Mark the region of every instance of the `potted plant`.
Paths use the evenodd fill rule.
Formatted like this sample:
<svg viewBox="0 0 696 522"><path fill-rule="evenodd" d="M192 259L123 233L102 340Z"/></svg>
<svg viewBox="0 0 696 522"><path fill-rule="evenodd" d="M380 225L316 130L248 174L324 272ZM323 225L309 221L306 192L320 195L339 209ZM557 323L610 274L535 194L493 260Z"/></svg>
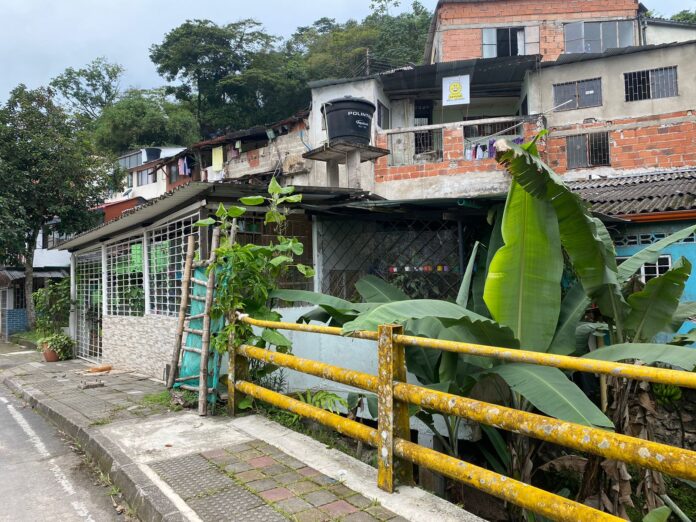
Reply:
<svg viewBox="0 0 696 522"><path fill-rule="evenodd" d="M43 352L44 358L46 362L55 362L61 360L66 360L72 358L74 353L75 343L73 339L63 333L56 333L43 338L39 341L39 349Z"/></svg>

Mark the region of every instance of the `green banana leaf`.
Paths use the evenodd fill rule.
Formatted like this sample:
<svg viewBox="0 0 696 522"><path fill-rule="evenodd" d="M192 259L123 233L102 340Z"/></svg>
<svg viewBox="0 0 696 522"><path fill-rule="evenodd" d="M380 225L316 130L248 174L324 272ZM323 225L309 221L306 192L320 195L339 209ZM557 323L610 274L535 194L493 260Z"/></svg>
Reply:
<svg viewBox="0 0 696 522"><path fill-rule="evenodd" d="M592 335L597 335L604 336L608 330L608 327L606 323L589 322L582 322L576 327L575 338L576 347L575 351L576 355L580 355L588 353L588 348L589 337Z"/></svg>
<svg viewBox="0 0 696 522"><path fill-rule="evenodd" d="M580 424L605 428L613 428L613 424L599 408L587 398L585 394L557 368L517 363L510 363L493 367L489 372L495 373L504 379L511 389L524 397L539 410L548 415L559 419Z"/></svg>
<svg viewBox="0 0 696 522"><path fill-rule="evenodd" d="M495 144L498 151L497 161L504 166L517 182L534 197L548 201L553 205L558 219L561 241L588 296L596 302L605 316L621 319L626 307L618 282L616 262L613 247L604 240L610 236L601 221L592 217L584 201L566 187L561 178L540 159L533 144L523 147L506 140L500 140Z"/></svg>
<svg viewBox="0 0 696 522"><path fill-rule="evenodd" d="M655 243L648 246L622 262L618 267L618 276L619 282L625 282L643 265L647 263L654 263L665 248L690 236L696 232L696 225L692 225L672 234L669 236Z"/></svg>
<svg viewBox="0 0 696 522"><path fill-rule="evenodd" d="M478 314L487 317L491 317L483 298L483 294L489 267L494 255L503 244L501 232L503 212L504 204L493 206L489 211L488 219L492 227L488 243L486 248L487 254L485 259L481 256L479 256L477 267L472 283L472 302L470 308Z"/></svg>
<svg viewBox="0 0 696 522"><path fill-rule="evenodd" d="M690 371L696 366L696 349L685 347L666 344L646 343L623 343L604 347L586 354L581 358L609 361L615 362L627 360L640 360L647 364L651 364L658 362L667 364Z"/></svg>
<svg viewBox="0 0 696 522"><path fill-rule="evenodd" d="M662 506L652 510L643 517L642 522L667 522L670 518L672 511L668 506Z"/></svg>
<svg viewBox="0 0 696 522"><path fill-rule="evenodd" d="M673 316L671 323L663 330L670 333L676 332L681 328L685 321L689 320L691 318L696 316L696 302L680 302Z"/></svg>
<svg viewBox="0 0 696 522"><path fill-rule="evenodd" d="M553 339L549 348L548 352L563 355L569 355L575 352L577 347L576 336L576 330L581 319L590 302L586 295L581 283L576 282L567 292L561 303L561 307L559 319Z"/></svg>
<svg viewBox="0 0 696 522"><path fill-rule="evenodd" d="M316 292L302 290L284 289L275 289L269 295L270 298L276 298L291 302L306 302L319 306L326 305L339 310L353 310L358 312L370 309L369 303L355 303L339 298Z"/></svg>
<svg viewBox="0 0 696 522"><path fill-rule="evenodd" d="M679 304L679 300L683 292L692 267L690 262L682 257L671 269L659 276L649 280L642 291L633 294L627 299L631 309L625 321L625 328L634 332L634 342L639 342L649 340L671 322Z"/></svg>
<svg viewBox="0 0 696 522"><path fill-rule="evenodd" d="M406 300L411 298L400 289L373 275L368 275L361 278L355 285L356 289L366 303L382 303Z"/></svg>
<svg viewBox="0 0 696 522"><path fill-rule="evenodd" d="M493 317L498 323L510 326L523 348L543 352L547 350L553 338L560 312L561 294L560 284L563 268L563 260L557 220L552 206L545 201L535 198L513 181L509 190L502 223L502 235L505 245L497 251L490 265L484 291L484 300Z"/></svg>
<svg viewBox="0 0 696 522"><path fill-rule="evenodd" d="M473 273L476 263L478 247L480 246L478 240L474 245L470 254L469 260L458 293L456 300L456 303L461 306L467 308Z"/></svg>

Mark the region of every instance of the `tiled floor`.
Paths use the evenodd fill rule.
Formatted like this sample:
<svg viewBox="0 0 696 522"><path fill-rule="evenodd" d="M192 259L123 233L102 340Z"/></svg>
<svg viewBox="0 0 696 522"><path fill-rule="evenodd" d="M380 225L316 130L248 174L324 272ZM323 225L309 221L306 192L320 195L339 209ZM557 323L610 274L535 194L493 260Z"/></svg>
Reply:
<svg viewBox="0 0 696 522"><path fill-rule="evenodd" d="M301 522L340 520L359 522L389 521L396 522L405 520L327 476L291 457L265 442L257 440L199 454L193 454L154 463L150 465L189 505L205 522L225 519L239 521L258 521L294 520Z"/></svg>

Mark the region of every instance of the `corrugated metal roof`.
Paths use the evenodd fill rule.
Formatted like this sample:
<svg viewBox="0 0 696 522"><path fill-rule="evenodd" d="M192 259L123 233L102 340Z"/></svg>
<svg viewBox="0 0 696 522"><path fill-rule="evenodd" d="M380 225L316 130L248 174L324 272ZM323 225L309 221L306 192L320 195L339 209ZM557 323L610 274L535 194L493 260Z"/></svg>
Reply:
<svg viewBox="0 0 696 522"><path fill-rule="evenodd" d="M68 274L67 270L48 270L34 269L34 278L62 278L67 276ZM24 270L16 270L8 269L6 270L0 270L0 278L11 281L22 279L26 276Z"/></svg>
<svg viewBox="0 0 696 522"><path fill-rule="evenodd" d="M609 215L630 215L647 213L692 210L696 209L696 170L662 172L640 175L626 175L603 179L575 181L568 182L568 186L590 204L593 211Z"/></svg>

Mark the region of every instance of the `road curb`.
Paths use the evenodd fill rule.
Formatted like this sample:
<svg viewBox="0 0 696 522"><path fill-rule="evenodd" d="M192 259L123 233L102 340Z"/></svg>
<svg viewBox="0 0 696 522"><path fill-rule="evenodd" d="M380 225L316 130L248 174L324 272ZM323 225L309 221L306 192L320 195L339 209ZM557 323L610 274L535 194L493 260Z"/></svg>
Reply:
<svg viewBox="0 0 696 522"><path fill-rule="evenodd" d="M156 522L163 521L170 522L187 520L171 500L167 498L153 481L145 475L136 463L110 440L96 430L91 428L70 409L66 408L59 402L49 398L42 392L30 386L25 386L7 376L3 381L6 386L25 400L32 408L52 422L55 426L77 442L85 452L98 466L102 473L108 475L113 484L120 489L129 505L140 519L145 522Z"/></svg>

